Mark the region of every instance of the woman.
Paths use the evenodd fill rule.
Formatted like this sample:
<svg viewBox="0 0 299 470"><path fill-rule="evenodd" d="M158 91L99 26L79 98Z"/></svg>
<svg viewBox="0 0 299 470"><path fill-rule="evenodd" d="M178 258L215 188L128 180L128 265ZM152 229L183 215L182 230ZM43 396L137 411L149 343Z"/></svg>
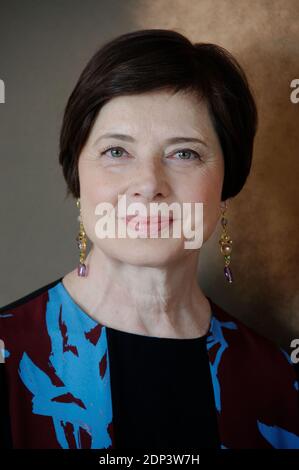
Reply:
<svg viewBox="0 0 299 470"><path fill-rule="evenodd" d="M79 265L75 270L1 309L1 338L5 341L3 380L9 405L7 412L6 445L16 448L135 448L156 449L243 448L299 448L299 416L298 385L292 364L281 350L231 316L204 294L196 280L200 248L213 233L220 217L223 226L218 248L223 256L225 281L234 282L230 266L232 247L226 210L228 201L240 192L249 174L257 123L256 105L243 70L227 50L212 44L194 44L176 31L154 29L127 33L104 45L89 61L67 103L60 138L60 161L70 194L75 198L79 211ZM183 229L175 238L174 228L185 228L188 221L191 233L202 236L196 246L186 248ZM128 230L122 238L112 222ZM164 203L163 221L157 210L156 203ZM87 255L87 238L92 244ZM166 213L173 203L177 209ZM104 217L106 228L98 223Z"/></svg>

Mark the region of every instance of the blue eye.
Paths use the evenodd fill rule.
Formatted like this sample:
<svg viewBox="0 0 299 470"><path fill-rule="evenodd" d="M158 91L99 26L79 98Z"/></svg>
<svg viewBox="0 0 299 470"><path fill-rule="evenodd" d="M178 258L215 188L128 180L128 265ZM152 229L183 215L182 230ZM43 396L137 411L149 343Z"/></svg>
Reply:
<svg viewBox="0 0 299 470"><path fill-rule="evenodd" d="M184 149L176 152L176 154L186 154L186 153L190 155L191 154L195 155L194 156L194 158L184 157L178 159L185 160L189 160L200 159L200 155L196 152L189 149Z"/></svg>
<svg viewBox="0 0 299 470"><path fill-rule="evenodd" d="M192 150L188 149L183 149L173 153L176 154L187 154L187 156L183 156L182 158L178 158L178 160L201 160L201 159L200 155L196 152ZM109 156L113 159L118 159L122 157L122 153L126 151L121 147L116 147L110 146L102 151L101 155L107 154L107 152L120 152L120 154L110 153L111 154L107 156ZM192 157L193 154L193 159Z"/></svg>
<svg viewBox="0 0 299 470"><path fill-rule="evenodd" d="M101 151L101 155L105 154L109 151L119 151L123 152L121 151L125 150L120 147L110 147L106 148L102 153ZM117 159L121 157L123 155L112 155L112 158Z"/></svg>

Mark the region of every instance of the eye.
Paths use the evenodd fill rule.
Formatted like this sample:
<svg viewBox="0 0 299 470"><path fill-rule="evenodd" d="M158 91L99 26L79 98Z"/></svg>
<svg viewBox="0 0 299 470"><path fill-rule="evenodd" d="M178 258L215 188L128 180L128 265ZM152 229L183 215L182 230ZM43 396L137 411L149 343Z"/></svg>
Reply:
<svg viewBox="0 0 299 470"><path fill-rule="evenodd" d="M177 154L181 154L181 157L177 159L182 160L199 160L201 159L200 155L196 152L190 149L183 149L178 151L174 153ZM193 158L189 158L192 157L193 154Z"/></svg>
<svg viewBox="0 0 299 470"><path fill-rule="evenodd" d="M117 154L110 154L110 157L113 159L119 159L122 155L118 154L124 151L124 149L120 147L115 147L111 146L105 149L101 152L101 155L107 154L107 152L113 151L120 152Z"/></svg>
<svg viewBox="0 0 299 470"><path fill-rule="evenodd" d="M109 158L115 159L119 159L123 156L123 152L127 152L121 147L110 146L106 148L101 152L101 156L106 154L111 157ZM181 156L177 159L180 160L201 160L201 157L197 152L190 149L183 149L178 151L174 153L176 154L180 154ZM112 152L109 155L108 152Z"/></svg>

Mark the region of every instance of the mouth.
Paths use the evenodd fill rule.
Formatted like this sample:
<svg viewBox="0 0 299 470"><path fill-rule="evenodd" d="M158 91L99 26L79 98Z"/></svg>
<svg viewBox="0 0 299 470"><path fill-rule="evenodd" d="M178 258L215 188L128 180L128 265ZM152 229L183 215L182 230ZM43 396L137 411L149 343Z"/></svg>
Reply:
<svg viewBox="0 0 299 470"><path fill-rule="evenodd" d="M157 216L141 217L137 215L130 215L121 218L130 229L137 232L141 235L145 235L147 236L149 232L154 235L159 233L163 231L167 227L171 227L173 223L174 218L170 215L167 217L159 215Z"/></svg>
<svg viewBox="0 0 299 470"><path fill-rule="evenodd" d="M152 225L165 224L173 222L173 217L169 216L170 217L161 217L161 215L155 216L144 217L140 217L136 215L130 215L123 218L126 222L127 224L131 222L132 219L134 219L133 223L137 224L138 223L142 225Z"/></svg>

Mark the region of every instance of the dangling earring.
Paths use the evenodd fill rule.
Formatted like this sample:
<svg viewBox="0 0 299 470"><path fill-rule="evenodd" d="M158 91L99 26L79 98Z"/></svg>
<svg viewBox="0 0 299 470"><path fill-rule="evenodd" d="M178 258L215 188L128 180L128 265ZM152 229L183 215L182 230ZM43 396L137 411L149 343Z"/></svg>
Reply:
<svg viewBox="0 0 299 470"><path fill-rule="evenodd" d="M225 277L229 283L233 283L233 278L231 270L229 266L231 260L232 244L232 240L230 236L228 235L227 230L227 225L228 221L226 217L224 217L226 209L227 209L226 200L225 202L225 206L221 210L222 215L221 222L222 228L223 228L221 236L219 240L220 248L221 252L224 256L224 262L225 266L224 269L224 273Z"/></svg>
<svg viewBox="0 0 299 470"><path fill-rule="evenodd" d="M77 199L76 204L80 211L80 215L78 217L79 223L80 221L80 226L78 235L76 238L77 243L80 251L80 259L78 267L78 276L82 277L86 277L87 275L87 267L85 263L86 251L87 243L87 239L82 220L81 214L80 199Z"/></svg>

